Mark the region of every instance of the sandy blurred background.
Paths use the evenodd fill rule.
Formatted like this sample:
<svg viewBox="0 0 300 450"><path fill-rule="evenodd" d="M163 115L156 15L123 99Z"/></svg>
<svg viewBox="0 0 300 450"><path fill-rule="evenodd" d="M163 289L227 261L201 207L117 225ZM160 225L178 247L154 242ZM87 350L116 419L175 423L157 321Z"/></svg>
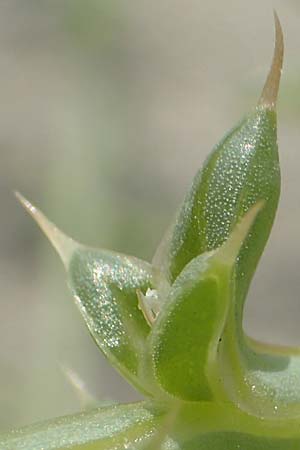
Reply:
<svg viewBox="0 0 300 450"><path fill-rule="evenodd" d="M300 116L300 4L298 0L267 1L163 0L158 1L134 0L0 0L0 271L0 304L1 316L0 339L0 430L80 410L79 400L60 369L62 363L76 371L99 399L129 401L139 396L109 366L92 341L67 290L62 264L39 230L14 199L12 191L18 188L67 233L86 244L111 248L149 259L183 196L195 172L212 146L255 104L266 76L273 50L273 26L272 7L276 8L283 24L286 40L286 58L279 105L279 139L281 150L283 189L278 217L270 242L253 284L247 305L245 324L247 331L259 338L271 341L300 344L300 288L299 265L300 190L299 186L300 152L299 122Z"/></svg>

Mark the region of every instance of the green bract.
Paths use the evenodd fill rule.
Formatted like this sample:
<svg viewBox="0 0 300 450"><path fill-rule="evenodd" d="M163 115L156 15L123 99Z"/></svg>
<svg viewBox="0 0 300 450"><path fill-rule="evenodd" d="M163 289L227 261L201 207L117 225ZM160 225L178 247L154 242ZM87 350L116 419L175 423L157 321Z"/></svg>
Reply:
<svg viewBox="0 0 300 450"><path fill-rule="evenodd" d="M272 66L257 107L226 135L209 156L194 180L173 225L169 229L158 249L151 264L135 258L106 250L87 248L64 235L38 210L18 194L19 199L39 224L59 253L67 270L72 294L94 340L105 355L127 380L148 397L147 401L137 404L106 407L13 432L0 438L0 447L4 449L115 449L232 450L236 449L251 450L300 450L300 351L267 346L244 335L242 327L243 305L254 272L269 235L277 208L280 189L280 175L276 129L276 106L283 56L283 37L278 19L275 14L276 42Z"/></svg>

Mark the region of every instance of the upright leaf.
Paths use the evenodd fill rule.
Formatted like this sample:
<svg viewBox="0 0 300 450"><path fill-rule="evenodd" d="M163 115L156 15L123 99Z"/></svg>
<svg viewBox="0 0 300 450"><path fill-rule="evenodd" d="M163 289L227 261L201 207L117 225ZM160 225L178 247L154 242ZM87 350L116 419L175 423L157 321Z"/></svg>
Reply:
<svg viewBox="0 0 300 450"><path fill-rule="evenodd" d="M240 216L259 200L265 200L265 207L240 252L237 270L237 293L236 312L240 325L244 299L257 264L269 236L277 207L280 189L280 171L278 157L276 117L275 109L283 57L283 40L281 28L277 17L275 14L276 40L274 57L270 72L257 107L224 137L208 157L202 169L198 172L178 214L175 223L170 229L154 256L153 264L162 268L172 283L188 263L198 255L219 247L227 238Z"/></svg>
<svg viewBox="0 0 300 450"><path fill-rule="evenodd" d="M243 219L235 228L228 240L219 249L206 253L195 258L186 266L173 285L165 304L156 321L149 337L151 344L150 351L153 358L155 374L159 382L168 393L185 400L199 401L210 400L226 396L220 382L222 378L218 364L218 347L221 340L227 316L234 293L232 289L232 270L241 246L262 205L260 202L250 210Z"/></svg>

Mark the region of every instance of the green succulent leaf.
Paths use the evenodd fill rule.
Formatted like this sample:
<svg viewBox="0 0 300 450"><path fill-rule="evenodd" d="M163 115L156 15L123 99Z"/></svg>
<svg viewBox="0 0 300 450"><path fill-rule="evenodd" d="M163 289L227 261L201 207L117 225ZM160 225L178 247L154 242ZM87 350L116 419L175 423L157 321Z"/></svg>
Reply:
<svg viewBox="0 0 300 450"><path fill-rule="evenodd" d="M162 267L172 283L187 264L191 260L200 254L218 248L227 238L240 216L259 200L265 199L265 208L241 252L241 256L238 268L238 277L239 290L244 294L247 290L250 281L271 229L278 201L280 185L280 175L276 137L276 112L264 108L258 107L225 137L209 156L203 167L196 176L192 186L184 201L183 205L171 230L165 239L154 258L154 264L158 267Z"/></svg>
<svg viewBox="0 0 300 450"><path fill-rule="evenodd" d="M92 336L102 351L127 379L142 390L148 391L147 386L140 381L139 375L141 364L145 357L145 341L150 329L138 307L136 289L145 290L151 285L152 279L151 265L135 258L122 255L108 251L79 248L72 256L69 266L69 284L77 304Z"/></svg>
<svg viewBox="0 0 300 450"><path fill-rule="evenodd" d="M300 364L299 349L285 349L263 345L244 335L242 328L242 317L244 300L259 258L269 234L277 207L280 185L276 137L276 116L275 109L283 56L283 39L281 27L278 18L275 13L276 39L275 51L272 65L257 110L257 114L262 114L261 121L256 130L261 133L260 140L261 144L258 153L259 158L254 160L254 165L249 182L243 183L243 197L250 197L260 191L266 206L255 223L239 255L235 275L235 298L229 313L220 348L220 363L223 367L223 379L230 398L250 413L265 416L287 417L300 416Z"/></svg>
<svg viewBox="0 0 300 450"><path fill-rule="evenodd" d="M0 436L0 448L7 450L67 449L88 450L235 450L300 450L300 351L263 344L245 335L242 326L244 301L257 264L269 236L277 207L280 189L280 173L277 143L276 106L283 56L283 35L275 13L276 43L272 66L257 107L217 145L195 178L174 223L156 252L152 264L107 250L84 247L63 234L46 217L19 194L19 199L45 232L60 255L68 273L70 287L77 305L96 343L112 363L129 381L153 400L137 404L107 407L34 426Z"/></svg>
<svg viewBox="0 0 300 450"><path fill-rule="evenodd" d="M213 380L209 378L210 372L208 367L208 362L217 350L217 343L221 333L229 303L229 281L228 272L225 267L214 261L210 254L204 254L191 261L174 284L167 300L168 304L159 317L153 328L153 340L152 344L155 373L160 383L166 391L177 397L187 400L211 400L213 396L211 385Z"/></svg>
<svg viewBox="0 0 300 450"><path fill-rule="evenodd" d="M195 258L188 264L177 278L170 291L166 303L153 327L150 337L155 373L160 383L167 392L177 397L187 400L210 400L224 396L220 382L222 378L218 365L218 350L230 305L234 294L232 287L232 270L241 246L258 213L264 205L260 203L253 207L236 227L227 241L217 250L205 253Z"/></svg>
<svg viewBox="0 0 300 450"><path fill-rule="evenodd" d="M237 342L232 331L234 319L234 312L231 308L219 351L220 364L223 368L225 389L232 401L238 403L240 407L252 414L265 417L279 418L284 417L300 417L300 353L299 349L286 348L278 346L272 346L257 342L247 337L243 343Z"/></svg>
<svg viewBox="0 0 300 450"><path fill-rule="evenodd" d="M300 440L299 421L294 419L286 421L267 420L246 414L233 405L211 402L189 402L180 404L175 414L170 416L168 412L174 404L157 404L150 402L142 402L134 404L109 406L78 414L64 417L12 431L0 436L0 448L4 450L143 450L229 450L237 449L250 450L300 450Z"/></svg>
<svg viewBox="0 0 300 450"><path fill-rule="evenodd" d="M240 252L236 272L236 304L237 326L241 327L243 303L251 280L260 257L270 233L278 203L280 188L280 171L278 155L276 113L275 109L283 56L283 40L281 28L277 17L275 14L276 34L276 43L273 63L258 105L251 113L227 134L209 155L204 165L197 174L178 214L174 224L170 228L158 249L153 260L154 265L163 269L171 284L191 260L200 254L220 247L227 238L240 217L254 204L261 200L265 200L265 206Z"/></svg>
<svg viewBox="0 0 300 450"><path fill-rule="evenodd" d="M65 449L88 450L135 449L135 442L149 441L149 437L159 425L161 421L162 411L157 407L143 403L136 403L138 404L117 405L100 408L79 414L64 417L10 432L5 435L0 435L0 448L4 450L40 450Z"/></svg>
<svg viewBox="0 0 300 450"><path fill-rule="evenodd" d="M234 293L219 349L221 371L225 388L230 398L244 408L254 414L285 415L300 413L300 360L296 351L289 353L275 349L271 352L263 345L253 345L253 341L244 335L242 325L244 301L254 272L271 230L278 203L280 188L280 170L278 156L276 116L276 103L283 57L283 37L279 21L275 13L276 41L273 62L257 108L227 135L209 156L204 166L196 176L191 189L186 198L174 224L164 239L153 260L154 265L161 267L171 283L184 272L186 265L198 255L216 248L224 242L242 213L260 198L265 202L261 213L253 225L239 253L235 268Z"/></svg>
<svg viewBox="0 0 300 450"><path fill-rule="evenodd" d="M17 194L19 199L41 227L60 255L68 274L70 288L76 303L95 342L110 361L133 385L143 392L151 395L155 389L150 368L147 368L146 339L150 329L138 304L137 290L144 291L148 288L161 284L162 278L157 270L152 270L152 266L148 263L133 257L106 250L88 248L76 242L65 235L54 225L35 207L19 194Z"/></svg>

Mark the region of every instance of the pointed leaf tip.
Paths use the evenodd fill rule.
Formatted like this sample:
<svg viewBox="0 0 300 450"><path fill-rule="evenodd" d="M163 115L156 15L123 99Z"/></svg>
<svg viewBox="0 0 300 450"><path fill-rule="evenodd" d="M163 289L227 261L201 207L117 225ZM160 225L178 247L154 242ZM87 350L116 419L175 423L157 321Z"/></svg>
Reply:
<svg viewBox="0 0 300 450"><path fill-rule="evenodd" d="M275 46L273 58L269 73L266 80L261 96L259 100L258 105L259 106L273 110L275 111L278 94L283 63L284 51L284 41L282 29L278 16L274 9L275 35Z"/></svg>
<svg viewBox="0 0 300 450"><path fill-rule="evenodd" d="M218 251L218 258L222 259L222 261L227 263L230 265L234 262L239 253L240 249L250 230L259 212L261 211L265 204L266 201L260 200L250 208L235 227L229 237Z"/></svg>
<svg viewBox="0 0 300 450"><path fill-rule="evenodd" d="M53 246L61 258L66 268L72 255L74 251L80 245L75 241L67 236L61 231L50 221L46 217L43 213L34 206L24 197L18 192L15 192L15 196L26 210L33 218L42 230Z"/></svg>

